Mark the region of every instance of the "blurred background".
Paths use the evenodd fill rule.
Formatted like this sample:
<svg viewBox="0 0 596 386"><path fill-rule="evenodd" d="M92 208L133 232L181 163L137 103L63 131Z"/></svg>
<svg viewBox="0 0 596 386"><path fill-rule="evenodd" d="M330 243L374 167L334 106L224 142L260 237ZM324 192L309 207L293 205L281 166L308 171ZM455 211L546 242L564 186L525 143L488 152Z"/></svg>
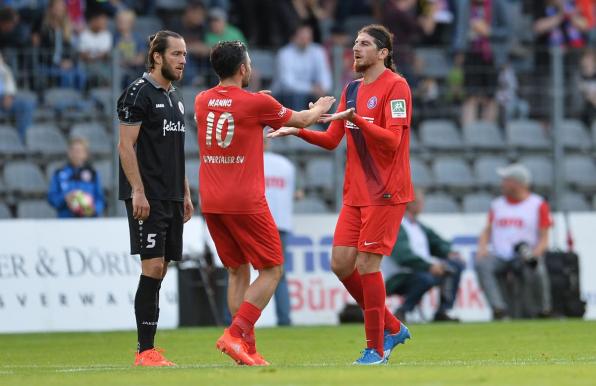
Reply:
<svg viewBox="0 0 596 386"><path fill-rule="evenodd" d="M252 90L271 89L274 96L291 109L304 109L309 101L323 95L339 95L345 84L353 78L351 46L360 27L372 23L384 24L394 35L394 53L398 71L407 79L412 89L411 168L415 186L425 189L425 213L440 222L451 216L439 232L449 239L460 237L462 251L474 244L461 235L479 236L492 200L500 194L501 178L495 170L512 163L521 163L532 173L532 190L546 198L554 212L580 212L588 216L596 207L596 3L592 0L374 0L109 0L0 0L0 216L6 229L15 230L19 222L9 219L49 219L57 217L124 217L124 205L117 201L117 122L115 102L124 87L143 73L148 36L161 29L171 29L185 37L188 53L184 79L178 86L184 98L187 120L186 163L193 199L197 201L199 156L193 114L195 94L217 83L208 61L210 47L221 40L242 40L248 45L253 67ZM289 241L289 258L310 274L320 269L328 275L329 239L341 203L345 150L327 152L293 137L271 141L269 151L286 156L295 167L294 237ZM86 165L80 179L87 184L64 192L61 172L70 166ZM310 238L301 239L298 232L309 233L316 215L327 219L316 224L330 224ZM203 254L205 243L195 241L194 255ZM560 245L568 245L562 232L551 239ZM576 247L593 253L593 246L577 241ZM46 229L39 228L38 238L48 237ZM126 238L118 248L126 250ZM61 204L67 195L68 209Z"/></svg>

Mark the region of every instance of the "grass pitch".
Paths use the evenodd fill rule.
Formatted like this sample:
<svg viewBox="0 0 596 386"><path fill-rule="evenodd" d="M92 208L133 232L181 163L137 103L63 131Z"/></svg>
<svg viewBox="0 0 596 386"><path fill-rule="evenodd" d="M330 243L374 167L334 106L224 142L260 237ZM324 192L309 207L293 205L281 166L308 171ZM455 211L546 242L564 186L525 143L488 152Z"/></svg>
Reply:
<svg viewBox="0 0 596 386"><path fill-rule="evenodd" d="M132 367L136 334L132 332L0 335L0 386L24 385L89 386L128 385L193 385L230 385L237 386L260 385L426 385L430 386L505 385L567 386L580 385L596 385L596 323L579 321L550 321L546 322L514 322L478 324L410 325L413 339L398 347L387 366L362 368L352 366L364 344L362 325L331 327L301 327L258 329L257 334L259 351L274 365L267 368L240 367L214 349L215 341L222 331L218 328L195 328L158 332L157 344L168 350L167 357L178 364L177 368L153 369Z"/></svg>

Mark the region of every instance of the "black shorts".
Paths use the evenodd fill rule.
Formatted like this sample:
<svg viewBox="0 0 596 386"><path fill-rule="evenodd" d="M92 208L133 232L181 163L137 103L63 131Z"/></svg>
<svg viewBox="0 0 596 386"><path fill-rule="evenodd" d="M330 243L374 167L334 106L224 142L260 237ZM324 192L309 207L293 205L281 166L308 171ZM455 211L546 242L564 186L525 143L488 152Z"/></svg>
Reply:
<svg viewBox="0 0 596 386"><path fill-rule="evenodd" d="M140 254L142 260L160 257L164 257L166 261L177 261L181 260L182 254L184 215L184 211L183 202L173 201L149 200L150 208L150 213L149 218L143 221L134 219L133 217L132 200L128 198L125 202L128 217L130 236L131 254Z"/></svg>

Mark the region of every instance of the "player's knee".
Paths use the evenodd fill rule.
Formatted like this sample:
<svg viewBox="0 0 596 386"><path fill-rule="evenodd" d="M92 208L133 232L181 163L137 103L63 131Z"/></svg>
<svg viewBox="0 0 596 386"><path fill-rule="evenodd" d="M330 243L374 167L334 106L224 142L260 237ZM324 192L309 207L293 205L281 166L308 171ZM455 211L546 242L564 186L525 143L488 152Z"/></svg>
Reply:
<svg viewBox="0 0 596 386"><path fill-rule="evenodd" d="M160 279L164 276L165 272L165 268L163 260L159 259L152 259L143 261L142 266L142 271L144 276Z"/></svg>

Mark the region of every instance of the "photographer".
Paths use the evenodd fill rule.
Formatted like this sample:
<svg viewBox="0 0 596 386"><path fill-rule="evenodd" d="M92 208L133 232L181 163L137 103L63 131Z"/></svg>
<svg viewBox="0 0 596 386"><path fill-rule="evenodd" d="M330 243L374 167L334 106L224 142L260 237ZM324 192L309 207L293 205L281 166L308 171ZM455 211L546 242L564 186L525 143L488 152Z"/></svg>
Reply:
<svg viewBox="0 0 596 386"><path fill-rule="evenodd" d="M502 319L508 316L549 316L551 308L550 290L547 271L544 264L543 257L549 241L548 229L553 225L548 204L542 197L530 191L531 177L529 170L521 164L514 164L498 170L498 174L502 177L501 189L503 194L492 202L487 224L479 239L476 267L480 284L492 308L494 319ZM503 283L508 290L514 290L510 300L506 302L502 288ZM518 308L515 303L521 299L521 315L510 315Z"/></svg>
<svg viewBox="0 0 596 386"><path fill-rule="evenodd" d="M424 207L424 194L422 190L416 189L415 200L407 204L405 215L401 225L397 241L389 258L382 261L383 276L387 278L386 283L386 290L388 295L395 294L404 295L404 302L395 313L399 320L404 321L406 313L412 311L426 292L435 286L440 286L440 305L434 316L434 321L457 321L446 314L454 305L461 274L465 266L458 253L452 251L450 243L444 240L432 230L419 222L418 217Z"/></svg>

